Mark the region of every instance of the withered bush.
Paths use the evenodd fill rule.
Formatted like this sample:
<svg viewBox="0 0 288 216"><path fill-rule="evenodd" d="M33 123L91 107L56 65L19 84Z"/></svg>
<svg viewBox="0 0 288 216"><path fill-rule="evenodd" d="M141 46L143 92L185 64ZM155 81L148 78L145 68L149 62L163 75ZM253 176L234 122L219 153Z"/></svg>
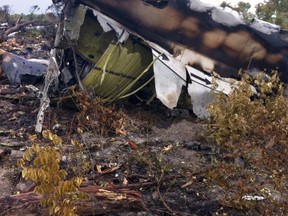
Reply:
<svg viewBox="0 0 288 216"><path fill-rule="evenodd" d="M265 144L265 142L272 139L276 139L275 142L284 142L288 136L287 124L288 120L288 100L284 96L284 88L277 77L277 75L273 75L273 76L264 80L258 75L255 80L247 77L247 76L243 78L238 88L235 88L229 96L229 97L220 93L215 102L209 106L208 110L211 116L209 127L209 130L213 139L219 144L229 142L234 142L247 140L256 144ZM253 89L250 84L255 84L257 93Z"/></svg>
<svg viewBox="0 0 288 216"><path fill-rule="evenodd" d="M90 98L88 92L77 92L76 95L77 99L79 102L81 111L78 116L78 125L81 130L86 130L93 131L99 134L104 135L115 135L115 134L119 135L125 133L125 127L124 129L125 123L126 115L121 111L116 110L115 107L106 105L104 100L98 97Z"/></svg>
<svg viewBox="0 0 288 216"><path fill-rule="evenodd" d="M253 207L262 214L283 215L287 214L288 204L288 185L287 181L288 173L288 100L284 95L284 86L280 81L276 74L270 77L260 74L254 78L244 76L241 81L239 86L233 90L229 96L220 93L215 101L210 105L208 110L211 116L208 125L206 134L210 142L217 143L220 155L207 174L208 178L214 181L226 191L222 198L223 204L231 207L244 208L249 208ZM260 196L264 197L264 201L249 201L242 198L247 195Z"/></svg>

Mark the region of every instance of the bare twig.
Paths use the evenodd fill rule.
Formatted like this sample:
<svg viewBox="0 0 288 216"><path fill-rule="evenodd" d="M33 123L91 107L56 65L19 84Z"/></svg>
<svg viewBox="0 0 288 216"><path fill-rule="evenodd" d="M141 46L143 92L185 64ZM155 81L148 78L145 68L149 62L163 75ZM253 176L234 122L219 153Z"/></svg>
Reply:
<svg viewBox="0 0 288 216"><path fill-rule="evenodd" d="M162 170L161 170L161 175L159 179L157 181L158 185L157 183L157 192L160 199L164 206L172 215L176 215L176 213L168 206L163 197L161 193L160 192L160 186L164 175L164 171Z"/></svg>

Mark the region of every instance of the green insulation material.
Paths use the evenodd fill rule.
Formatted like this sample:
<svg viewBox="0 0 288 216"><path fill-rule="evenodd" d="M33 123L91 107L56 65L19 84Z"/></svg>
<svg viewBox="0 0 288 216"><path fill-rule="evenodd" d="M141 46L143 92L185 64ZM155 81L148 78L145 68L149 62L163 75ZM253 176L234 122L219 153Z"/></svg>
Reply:
<svg viewBox="0 0 288 216"><path fill-rule="evenodd" d="M82 81L83 87L90 90L92 89L95 94L106 99L111 100L122 98L129 95L129 93L134 92L138 87L143 87L143 83L148 83L147 81L152 79L153 74L151 70L153 59L151 50L142 44L130 38L122 44L117 42L117 37L113 31L105 32L104 31L95 17L86 15L85 20L81 28L80 35L78 40L76 49L78 54L85 60L93 64L92 70L90 71Z"/></svg>

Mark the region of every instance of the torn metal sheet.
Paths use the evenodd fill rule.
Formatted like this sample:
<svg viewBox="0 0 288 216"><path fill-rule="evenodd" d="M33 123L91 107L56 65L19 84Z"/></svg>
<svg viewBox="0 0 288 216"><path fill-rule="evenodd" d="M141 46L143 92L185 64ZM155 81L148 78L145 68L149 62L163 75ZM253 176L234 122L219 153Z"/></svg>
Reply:
<svg viewBox="0 0 288 216"><path fill-rule="evenodd" d="M6 21L5 23L1 23L0 26L0 32L4 31L8 28L8 24Z"/></svg>
<svg viewBox="0 0 288 216"><path fill-rule="evenodd" d="M113 23L112 25L113 21L107 17L102 15L102 14L95 10L93 10L93 14L96 16L98 21L102 28L104 32L114 31L118 39L118 42L122 43L129 39L129 35L130 35L126 30L114 24Z"/></svg>
<svg viewBox="0 0 288 216"><path fill-rule="evenodd" d="M12 53L7 52L2 50L0 50L0 56L1 68L4 72L9 80L11 84L17 86L24 83L27 84L34 84L38 82L42 79L44 75L48 65L48 61L44 60L32 59L26 59Z"/></svg>
<svg viewBox="0 0 288 216"><path fill-rule="evenodd" d="M232 85L232 80L227 78L218 78L214 77L210 74L204 73L192 67L188 66L186 66L187 71L189 76L191 80L191 83L192 84L188 85L188 92L191 97L192 102L193 106L193 112L200 118L207 118L209 117L209 113L207 111L207 106L211 103L212 103L215 97L215 93L220 92L222 92L226 94L229 94L234 86L234 88L237 84L237 82Z"/></svg>
<svg viewBox="0 0 288 216"><path fill-rule="evenodd" d="M163 104L169 108L172 109L177 106L178 100L180 96L182 90L182 86L186 86L186 71L184 65L178 61L174 59L163 54L162 55L154 50L152 52L155 60L153 68L154 68L155 83L156 95L158 99L160 99ZM175 67L177 67L177 73L175 73Z"/></svg>
<svg viewBox="0 0 288 216"><path fill-rule="evenodd" d="M165 105L171 109L175 107L180 96L182 87L185 86L192 99L193 111L200 117L207 117L206 107L213 99L211 92L223 92L227 94L231 91L231 80L240 78L239 71L250 73L263 71L268 74L277 70L282 81L288 83L288 32L275 25L255 19L245 24L236 12L205 4L198 0L163 0L157 1L135 0L80 0L74 5L68 4L73 8L66 9L64 26L62 26L62 41L73 39L75 41L76 59L69 58L69 49L62 56L66 65L62 69L67 75L67 69L73 75L73 70L79 66L79 75L85 88L92 88L96 94L105 98L118 99L131 94L154 75L156 95ZM66 24L78 30L71 35L67 29ZM78 66L73 67L73 61L77 61ZM78 16L82 17L79 22Z"/></svg>
<svg viewBox="0 0 288 216"><path fill-rule="evenodd" d="M65 68L61 68L63 74L63 78L66 83L70 81L73 74L78 73L82 86L87 90L91 90L97 95L111 101L125 97L135 92L143 86L151 82L153 78L152 67L153 59L151 49L136 39L138 38L130 37L129 33L122 28L110 22L107 18L96 11L80 5L77 9L71 9L76 12L75 17L80 16L82 21L74 22L75 18L73 14L65 18L65 22L69 26L75 26L79 35L75 35L76 31L66 33L63 34L63 38L59 40L62 43L56 44L59 48L63 44L71 44L72 38L75 43L72 51L76 54L72 59L66 60ZM68 47L66 51L66 57L72 54ZM77 69L75 73L75 61L78 61ZM66 25L63 26L65 32Z"/></svg>
<svg viewBox="0 0 288 216"><path fill-rule="evenodd" d="M65 20L65 27L64 32L66 36L68 36L71 41L76 41L79 39L81 27L84 21L87 9L87 7L81 5L78 7L70 8L73 9L69 12L74 15L72 16L71 17L70 15L69 20Z"/></svg>

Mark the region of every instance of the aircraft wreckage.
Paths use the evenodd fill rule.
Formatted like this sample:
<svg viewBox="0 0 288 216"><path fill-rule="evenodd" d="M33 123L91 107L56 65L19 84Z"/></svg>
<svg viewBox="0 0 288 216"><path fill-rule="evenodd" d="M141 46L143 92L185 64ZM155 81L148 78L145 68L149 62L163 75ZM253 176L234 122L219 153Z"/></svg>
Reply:
<svg viewBox="0 0 288 216"><path fill-rule="evenodd" d="M55 63L60 72L59 79L67 86L77 83L80 88L92 90L97 95L110 100L117 100L136 93L139 89L154 82L157 97L166 106L171 109L177 106L182 89L186 89L191 98L194 113L200 117L207 117L205 106L212 100L211 89L229 94L231 87L231 80L239 79L239 70L252 74L263 70L267 75L277 70L282 82L288 82L288 32L276 25L255 19L245 24L236 12L205 4L197 0L82 0L74 1L63 0L64 5L62 18L58 30L55 42ZM54 4L62 1L54 0Z"/></svg>

